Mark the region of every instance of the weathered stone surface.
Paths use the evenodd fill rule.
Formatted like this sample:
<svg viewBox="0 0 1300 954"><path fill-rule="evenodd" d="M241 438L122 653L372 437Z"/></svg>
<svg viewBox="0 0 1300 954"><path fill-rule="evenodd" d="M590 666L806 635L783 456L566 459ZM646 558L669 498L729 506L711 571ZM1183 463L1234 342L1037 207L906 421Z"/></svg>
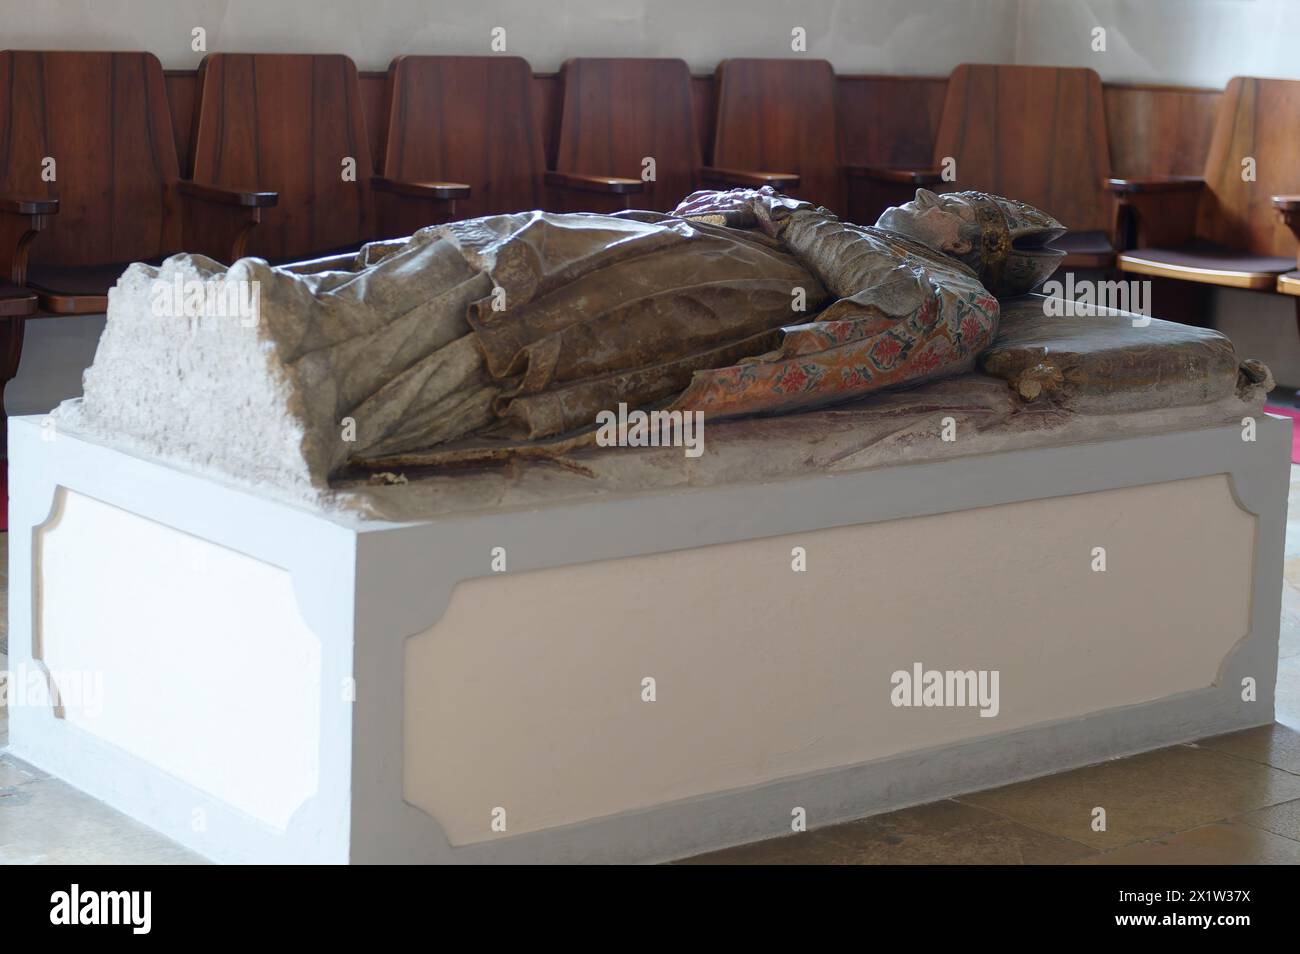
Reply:
<svg viewBox="0 0 1300 954"><path fill-rule="evenodd" d="M55 426L256 488L275 488L278 495L315 501L327 485L325 456L311 442L304 396L278 352L273 322L244 326L238 317L164 318L153 315L155 281L210 283L223 274L233 281L255 281L269 266L249 258L228 269L200 256L181 255L171 258L160 270L140 263L130 266L109 294L109 317L93 364L84 374L84 398L63 403L54 413Z"/></svg>
<svg viewBox="0 0 1300 954"><path fill-rule="evenodd" d="M841 223L823 210L798 208L784 220L790 239L641 211L622 217L526 213L453 223L362 250L351 269L277 268L251 258L226 268L199 256L177 255L158 268L134 264L110 294L108 322L81 399L63 404L55 414L57 426L282 498L400 517L620 492L769 479L1224 422L1258 406L1271 380L1262 365L1239 362L1229 341L1218 333L1155 321L1137 328L1129 316L1049 318L1039 297L998 304L944 242L961 241L973 207L951 196L912 210L929 241ZM696 459L679 448L596 447L590 429L596 410L680 403L692 374L712 376L723 399L706 407L706 453ZM811 322L788 327L792 290L806 291L814 312L828 291L838 299ZM788 411L868 393L855 402L784 417L727 419L751 410ZM513 413L533 399L558 406L557 415ZM962 439L938 439L945 417L956 420ZM979 375L967 372L1001 323ZM246 298L259 306L255 315L230 306Z"/></svg>
<svg viewBox="0 0 1300 954"><path fill-rule="evenodd" d="M539 461L511 455L497 466L466 470L406 471L407 484L391 485L392 477L340 479L328 504L387 519L406 520L453 513L532 507L552 502L591 499L650 490L686 490L726 484L761 483L815 473L838 473L1038 447L1135 437L1239 422L1245 414L1260 413L1259 401L1243 401L1234 394L1209 404L1101 413L1071 411L1044 401L1025 403L1002 380L976 373L929 383L911 390L887 392L834 408L789 415L726 420L705 426L705 453L691 460L680 447L584 447ZM943 420L952 417L958 439L942 440Z"/></svg>
<svg viewBox="0 0 1300 954"><path fill-rule="evenodd" d="M1053 316L1046 313L1046 299L1038 295L1003 302L999 332L993 344L981 355L980 366L987 373L1007 380L1026 401L1041 398L1065 408L1103 413L1213 403L1236 393L1241 362L1228 338L1215 331L1107 309L1092 309L1087 313Z"/></svg>

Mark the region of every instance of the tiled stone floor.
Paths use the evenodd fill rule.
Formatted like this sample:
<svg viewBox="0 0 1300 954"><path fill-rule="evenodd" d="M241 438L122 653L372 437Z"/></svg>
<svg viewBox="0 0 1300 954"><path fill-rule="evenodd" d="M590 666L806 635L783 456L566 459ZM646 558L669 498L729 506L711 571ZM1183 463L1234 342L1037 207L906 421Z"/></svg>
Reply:
<svg viewBox="0 0 1300 954"><path fill-rule="evenodd" d="M1062 774L688 859L686 863L767 864L1165 864L1300 863L1300 467L1293 466L1275 724L1092 766ZM202 859L69 786L0 753L0 863L201 863ZM1092 831L1092 810L1098 806L1106 808L1106 831ZM7 566L0 562L0 600L7 620ZM0 708L0 748L7 740L7 718Z"/></svg>

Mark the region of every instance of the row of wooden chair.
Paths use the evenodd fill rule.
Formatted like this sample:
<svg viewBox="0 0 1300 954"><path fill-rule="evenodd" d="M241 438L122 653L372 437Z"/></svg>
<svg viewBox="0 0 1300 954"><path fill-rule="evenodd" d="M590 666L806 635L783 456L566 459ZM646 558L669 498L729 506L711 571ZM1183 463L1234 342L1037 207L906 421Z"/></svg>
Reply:
<svg viewBox="0 0 1300 954"><path fill-rule="evenodd" d="M1109 180L1109 186L1119 198L1119 231L1127 249L1117 260L1122 271L1205 284L1300 296L1300 271L1297 267L1297 239L1300 235L1300 82L1240 77L1230 81L1221 102L1202 177L1168 176ZM1300 305L1297 301L1297 319L1300 324Z"/></svg>
<svg viewBox="0 0 1300 954"><path fill-rule="evenodd" d="M356 68L345 56L213 54L200 67L187 174L179 169L161 67L150 53L0 53L0 203L5 224L0 314L102 312L106 291L126 261L157 259L184 247L227 260L247 252L280 261L347 249L370 237L404 234L441 219L536 207L603 211L632 205L665 211L696 186L773 184L865 221L921 184L937 189L975 188L1020 197L1066 222L1067 268L1106 268L1117 261L1125 270L1256 288L1271 286L1279 273L1294 270L1296 202L1284 197L1300 190L1292 131L1300 120L1300 83L1234 79L1225 93L1204 177L1112 178L1100 79L1091 69L960 65L950 77L929 169L855 167L841 162L834 73L827 62L814 60L730 60L719 66L712 166L702 165L688 69L680 59L577 59L562 68L563 101L554 170L546 170L528 63L516 57L401 57L389 69L377 176L371 168ZM655 161L654 177L641 177L647 158ZM1253 176L1240 175L1247 155Z"/></svg>
<svg viewBox="0 0 1300 954"><path fill-rule="evenodd" d="M533 117L531 68L516 57L401 57L389 68L381 169L372 170L357 71L350 59L336 55L211 54L201 63L191 132L190 169L180 170L160 63L149 53L0 52L0 272L4 313L53 315L103 312L108 289L128 261L157 261L179 250L203 252L225 262L249 253L277 261L331 254L376 237L398 235L446 218L532 208L605 211L632 205L667 210L698 184L797 186L806 141L836 142L832 95L820 113L805 109L784 77L792 71L830 89L830 66L818 61L775 70L762 60L724 63L716 167L703 168L693 120L689 71L681 60L575 60L564 67L565 107L556 170L546 170L538 126ZM833 184L814 163L804 186L826 204L838 204ZM641 176L647 158L655 160L652 179ZM753 113L744 123L727 119L746 110Z"/></svg>
<svg viewBox="0 0 1300 954"><path fill-rule="evenodd" d="M560 78L564 94L553 169L548 169L533 103L533 75L526 61L513 57L454 57L406 56L393 61L387 79L383 174L397 180L439 178L465 182L469 195L456 206L458 217L537 208L567 211L612 211L633 207L668 212L697 187L771 186L798 191L828 205L839 206L833 73L825 61L728 60L720 64L712 166L702 164L689 70L683 60L577 58L563 63ZM387 233L404 234L412 223L384 222Z"/></svg>
<svg viewBox="0 0 1300 954"><path fill-rule="evenodd" d="M278 260L349 247L373 235L372 196L389 185L373 176L355 68L344 56L209 56L202 64L199 101L191 134L191 170L182 177L161 65L150 53L23 52L0 52L0 199L29 202L24 214L6 216L6 239L0 257L10 280L36 294L38 315L103 313L108 289L130 261L156 261L181 250L203 252L225 262L249 252ZM432 222L465 187L425 183L407 185L398 193L405 202L423 205Z"/></svg>

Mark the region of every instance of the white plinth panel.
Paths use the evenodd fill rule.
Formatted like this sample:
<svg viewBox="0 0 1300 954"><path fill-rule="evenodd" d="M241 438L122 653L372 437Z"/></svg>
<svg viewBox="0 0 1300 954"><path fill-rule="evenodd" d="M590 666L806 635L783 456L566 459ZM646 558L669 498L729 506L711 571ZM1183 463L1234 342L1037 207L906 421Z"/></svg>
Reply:
<svg viewBox="0 0 1300 954"><path fill-rule="evenodd" d="M299 614L291 575L283 569L77 493L60 490L52 517L36 537L40 595L36 621L41 655L64 699L76 693L59 685L58 673L102 676L102 689L92 705L64 705L64 717L72 725L145 761L281 832L293 814L319 788L321 674L320 643Z"/></svg>
<svg viewBox="0 0 1300 954"><path fill-rule="evenodd" d="M1231 427L674 494L650 494L395 524L313 513L64 434L46 441L33 418L11 421L11 669L45 672L62 702L11 709L11 750L217 861L654 861L789 831L792 807L805 809L810 827L1272 720L1290 423L1264 417L1252 443ZM918 664L940 670L996 670L997 708L894 706L890 675ZM505 548L506 573L492 572L493 548ZM806 556L806 572L791 569L796 547Z"/></svg>

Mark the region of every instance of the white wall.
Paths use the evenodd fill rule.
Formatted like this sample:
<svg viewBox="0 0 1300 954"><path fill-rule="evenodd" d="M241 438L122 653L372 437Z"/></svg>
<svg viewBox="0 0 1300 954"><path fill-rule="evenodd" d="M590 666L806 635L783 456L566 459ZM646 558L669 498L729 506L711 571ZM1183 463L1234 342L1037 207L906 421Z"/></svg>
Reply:
<svg viewBox="0 0 1300 954"><path fill-rule="evenodd" d="M1295 0L1020 0L1015 63L1084 66L1095 69L1105 81L1133 81L1220 88L1234 75L1300 79L1300 54L1295 43L1300 33L1300 3ZM1098 25L1106 29L1106 51L1092 50L1092 29Z"/></svg>
<svg viewBox="0 0 1300 954"><path fill-rule="evenodd" d="M789 56L792 27L806 29L809 55L826 58L841 72L945 73L963 59L1006 61L1013 56L1018 0L39 0L0 0L3 45L10 48L145 49L155 52L167 68L193 68L202 56L191 49L191 29L204 27L209 51L344 52L363 69L383 70L395 55L407 53L488 53L491 29L505 27L508 51L526 57L537 71L554 71L566 57L580 55L684 57L695 70L708 71L725 56Z"/></svg>

